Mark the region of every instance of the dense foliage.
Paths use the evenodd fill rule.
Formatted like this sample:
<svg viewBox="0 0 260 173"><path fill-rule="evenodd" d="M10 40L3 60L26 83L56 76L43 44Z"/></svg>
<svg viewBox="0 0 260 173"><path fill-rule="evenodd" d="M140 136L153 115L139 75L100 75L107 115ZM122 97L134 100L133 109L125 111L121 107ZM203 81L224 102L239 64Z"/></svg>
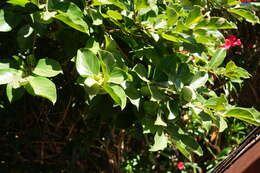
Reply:
<svg viewBox="0 0 260 173"><path fill-rule="evenodd" d="M174 172L179 170L196 172L209 171L229 152L230 148L223 150L219 146L221 133L234 137L227 139L229 145L242 139L239 135L246 133L249 127L260 125L260 114L256 109L237 106L234 95L242 84L244 79L250 78L250 74L243 68L236 65L236 61L226 57L230 50L245 46L242 39L230 33L245 21L253 24L259 23L259 19L255 14L259 8L259 2L242 2L235 0L198 0L194 1L162 0L71 0L9 0L0 4L0 109L4 139L13 142L15 147L2 146L17 154L11 155L7 153L2 163L2 169L20 172L24 169L35 171L41 169L56 172L60 171L89 172L136 172ZM18 163L22 165L17 170L10 165ZM155 164L161 160L168 160L162 165ZM32 160L39 165L32 168ZM35 148L36 153L29 153ZM11 139L9 133L16 137ZM249 123L244 125L240 120ZM185 163L179 161L187 159ZM21 131L16 129L26 129Z"/></svg>

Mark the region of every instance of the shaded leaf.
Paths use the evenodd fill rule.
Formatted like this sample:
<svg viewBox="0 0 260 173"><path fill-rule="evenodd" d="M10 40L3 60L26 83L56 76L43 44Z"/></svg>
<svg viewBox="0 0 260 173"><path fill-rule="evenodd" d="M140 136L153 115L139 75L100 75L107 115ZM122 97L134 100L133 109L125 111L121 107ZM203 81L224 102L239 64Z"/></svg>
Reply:
<svg viewBox="0 0 260 173"><path fill-rule="evenodd" d="M25 91L23 87L15 88L13 88L11 84L7 84L6 90L6 94L9 101L11 103L17 100L18 100L24 95Z"/></svg>

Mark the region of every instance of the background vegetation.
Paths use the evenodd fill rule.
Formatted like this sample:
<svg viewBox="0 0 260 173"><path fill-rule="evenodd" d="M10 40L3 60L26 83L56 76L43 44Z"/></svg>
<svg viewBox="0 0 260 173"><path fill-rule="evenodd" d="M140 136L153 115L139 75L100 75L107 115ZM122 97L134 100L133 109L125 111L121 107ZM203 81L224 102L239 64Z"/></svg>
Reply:
<svg viewBox="0 0 260 173"><path fill-rule="evenodd" d="M198 0L194 1L162 0L45 0L9 0L0 2L0 134L0 172L26 173L33 172L44 172L48 173L67 172L79 173L88 172L136 172L140 173L159 172L210 172L216 164L223 160L234 147L239 144L252 128L260 124L260 98L260 74L259 64L260 50L260 30L258 14L259 3L254 1L220 0Z"/></svg>

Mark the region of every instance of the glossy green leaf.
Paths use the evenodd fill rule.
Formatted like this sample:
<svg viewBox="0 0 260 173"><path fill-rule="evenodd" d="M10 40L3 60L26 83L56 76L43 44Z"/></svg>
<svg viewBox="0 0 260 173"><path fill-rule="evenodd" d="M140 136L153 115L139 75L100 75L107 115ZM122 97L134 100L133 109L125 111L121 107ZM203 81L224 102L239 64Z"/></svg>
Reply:
<svg viewBox="0 0 260 173"><path fill-rule="evenodd" d="M259 23L259 19L255 14L250 11L246 9L238 8L232 8L227 10L230 12L236 14L244 18L250 22L255 23Z"/></svg>
<svg viewBox="0 0 260 173"><path fill-rule="evenodd" d="M213 69L215 69L222 64L226 56L226 49L222 48L221 48L217 49L217 50L210 61L208 65L208 68Z"/></svg>
<svg viewBox="0 0 260 173"><path fill-rule="evenodd" d="M195 27L195 29L235 29L237 28L235 24L231 22L228 22L225 18L215 17L209 17L211 18L204 19L199 22Z"/></svg>
<svg viewBox="0 0 260 173"><path fill-rule="evenodd" d="M31 76L28 78L28 82L29 82L25 87L25 88L30 94L38 96L45 98L49 100L54 104L56 103L57 98L56 87L54 83L50 80L44 77L35 77Z"/></svg>
<svg viewBox="0 0 260 173"><path fill-rule="evenodd" d="M208 79L208 73L200 71L196 73L191 82L189 86L194 89L196 89L200 87L204 86Z"/></svg>
<svg viewBox="0 0 260 173"><path fill-rule="evenodd" d="M232 79L236 80L242 78L250 78L251 75L244 69L240 67L236 66L236 64L232 61L231 61L227 63L224 73L224 75Z"/></svg>
<svg viewBox="0 0 260 173"><path fill-rule="evenodd" d="M108 0L109 2L123 10L128 10L126 6L124 5L125 4L117 0ZM105 1L106 1L107 0L105 0Z"/></svg>
<svg viewBox="0 0 260 173"><path fill-rule="evenodd" d="M168 118L167 116L168 120L172 120L178 117L179 115L179 109L177 101L169 100L171 101L167 102L167 107L169 111Z"/></svg>
<svg viewBox="0 0 260 173"><path fill-rule="evenodd" d="M117 84L121 84L126 80L126 76L125 72L121 69L117 67L116 67L111 71L109 80L107 81L109 82Z"/></svg>
<svg viewBox="0 0 260 173"><path fill-rule="evenodd" d="M132 83L128 83L127 81L126 86L125 92L127 96L127 97L133 105L135 105L139 111L141 96L141 95L137 89L136 89Z"/></svg>
<svg viewBox="0 0 260 173"><path fill-rule="evenodd" d="M54 16L54 18L55 18L63 22L69 26L75 29L84 33L89 34L89 29L88 25L81 17L74 15L72 15L68 13L60 12L60 14Z"/></svg>
<svg viewBox="0 0 260 173"><path fill-rule="evenodd" d="M40 59L37 64L33 71L34 74L45 77L53 77L59 74L60 73L62 73L62 69L58 61L57 61L53 59L45 58L47 59Z"/></svg>
<svg viewBox="0 0 260 173"><path fill-rule="evenodd" d="M107 12L108 13L106 14L114 19L118 20L122 20L123 19L121 14L116 11L112 10L108 10Z"/></svg>
<svg viewBox="0 0 260 173"><path fill-rule="evenodd" d="M247 108L237 107L233 107L235 108L231 108L224 113L224 116L227 117L233 117L247 122L254 125L259 126L260 124L260 111L259 113L256 109L252 108Z"/></svg>
<svg viewBox="0 0 260 173"><path fill-rule="evenodd" d="M190 151L189 151L184 143L178 140L172 140L175 142L173 142L176 147L188 160L192 161L192 155Z"/></svg>
<svg viewBox="0 0 260 173"><path fill-rule="evenodd" d="M177 33L162 33L162 37L167 40L175 42L189 42L189 41L183 38L184 37Z"/></svg>
<svg viewBox="0 0 260 173"><path fill-rule="evenodd" d="M202 12L202 8L199 6L193 6L193 8L189 14L190 15L186 18L185 25L190 26L193 24L198 23L200 20L201 19L203 18Z"/></svg>
<svg viewBox="0 0 260 173"><path fill-rule="evenodd" d="M164 132L159 132L157 131L154 137L154 143L149 150L150 151L154 152L156 151L163 150L167 147L168 139L168 138Z"/></svg>
<svg viewBox="0 0 260 173"><path fill-rule="evenodd" d="M203 155L203 151L199 144L190 136L186 134L184 134L184 131L180 128L178 126L172 125L167 127L167 130L169 134L173 139L175 142L177 148L189 159L191 159L191 155L187 153L190 152L192 152L198 155L198 156L202 156Z"/></svg>
<svg viewBox="0 0 260 173"><path fill-rule="evenodd" d="M214 97L210 98L204 102L204 106L208 108L214 109L218 111L222 111L225 110L228 104L227 100L224 95L219 96L221 97Z"/></svg>
<svg viewBox="0 0 260 173"><path fill-rule="evenodd" d="M98 74L100 71L100 63L98 59L95 54L91 51L83 48L84 49L79 49L77 53L76 62L76 68L78 72L81 76L85 76L98 75Z"/></svg>
<svg viewBox="0 0 260 173"><path fill-rule="evenodd" d="M91 5L93 6L102 5L106 5L113 4L108 0L92 0L91 2L93 3Z"/></svg>
<svg viewBox="0 0 260 173"><path fill-rule="evenodd" d="M69 0L48 0L48 8L52 10L55 10L63 12L71 16L77 16L81 18L85 17L84 16L83 13L79 7L74 3Z"/></svg>
<svg viewBox="0 0 260 173"><path fill-rule="evenodd" d="M222 45L224 40L224 37L221 32L215 29L197 29L199 30L195 30L194 33L195 38L198 43L201 43L205 45L216 45L214 44Z"/></svg>
<svg viewBox="0 0 260 173"><path fill-rule="evenodd" d="M149 8L149 4L148 4L147 0L134 0L134 2L136 10L140 10L144 8Z"/></svg>
<svg viewBox="0 0 260 173"><path fill-rule="evenodd" d="M103 18L101 14L100 14L98 10L93 9L89 9L88 12L92 19L93 23L93 25L99 25L103 24Z"/></svg>
<svg viewBox="0 0 260 173"><path fill-rule="evenodd" d="M109 85L105 84L103 87L104 89L111 97L117 104L119 104L122 110L125 108L126 104L127 97L126 96L125 92L120 86L116 85Z"/></svg>
<svg viewBox="0 0 260 173"><path fill-rule="evenodd" d="M17 70L10 68L6 68L8 69L0 69L0 85L6 84L11 82L14 81L19 80L21 77L21 72L20 72Z"/></svg>
<svg viewBox="0 0 260 173"><path fill-rule="evenodd" d="M136 64L133 69L134 73L135 71L136 73L140 79L141 79L146 82L149 82L148 78L147 80L148 74L148 73L144 65L140 64Z"/></svg>
<svg viewBox="0 0 260 173"><path fill-rule="evenodd" d="M167 6L166 12L167 18L167 22L168 26L172 26L177 23L179 17L177 13L174 8L168 7Z"/></svg>
<svg viewBox="0 0 260 173"><path fill-rule="evenodd" d="M223 132L224 130L228 128L228 124L227 123L223 117L219 117L218 126L219 132Z"/></svg>
<svg viewBox="0 0 260 173"><path fill-rule="evenodd" d="M27 3L31 3L31 1L27 0L8 0L7 3L14 5L16 5L20 6L25 7L25 6Z"/></svg>

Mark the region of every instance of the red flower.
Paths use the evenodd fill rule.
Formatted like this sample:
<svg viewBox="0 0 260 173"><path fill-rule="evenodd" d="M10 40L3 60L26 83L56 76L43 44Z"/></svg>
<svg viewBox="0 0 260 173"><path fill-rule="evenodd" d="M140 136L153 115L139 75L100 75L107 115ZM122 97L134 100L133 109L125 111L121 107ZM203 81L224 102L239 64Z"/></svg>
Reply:
<svg viewBox="0 0 260 173"><path fill-rule="evenodd" d="M230 47L239 46L241 45L241 43L240 39L239 39L235 36L232 35L227 38L225 38L225 43L222 47L221 45L221 48L229 49Z"/></svg>
<svg viewBox="0 0 260 173"><path fill-rule="evenodd" d="M178 169L181 170L185 168L184 162L178 162L177 165Z"/></svg>

